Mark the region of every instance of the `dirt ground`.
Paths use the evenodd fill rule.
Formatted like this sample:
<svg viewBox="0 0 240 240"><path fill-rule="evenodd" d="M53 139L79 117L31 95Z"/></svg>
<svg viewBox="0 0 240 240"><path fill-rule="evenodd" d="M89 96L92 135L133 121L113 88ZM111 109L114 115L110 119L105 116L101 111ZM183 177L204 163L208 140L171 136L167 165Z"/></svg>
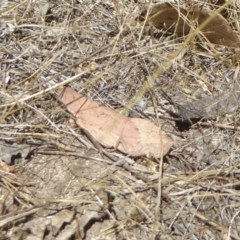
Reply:
<svg viewBox="0 0 240 240"><path fill-rule="evenodd" d="M142 11L161 1L150 1L48 0L31 1L27 0L13 0L0 2L0 65L1 69L0 110L0 208L0 239L20 240L81 239L91 240L160 239L240 239L240 219L239 215L240 189L240 142L239 110L240 94L239 49L211 44L198 36L186 43L186 37L177 37L167 31L145 26L136 20ZM109 153L104 155L89 139L75 122L74 118L56 98L56 90L63 86L68 86L96 101L119 112L126 110L129 117L138 117L152 121L170 136L174 143L169 153L159 160L151 156L132 157L113 149L102 148ZM230 2L223 14L235 32L240 32L240 5L237 0ZM201 1L205 8L216 9L225 1L218 1L219 5L214 5L215 1ZM181 1L181 7L191 7L192 1Z"/></svg>

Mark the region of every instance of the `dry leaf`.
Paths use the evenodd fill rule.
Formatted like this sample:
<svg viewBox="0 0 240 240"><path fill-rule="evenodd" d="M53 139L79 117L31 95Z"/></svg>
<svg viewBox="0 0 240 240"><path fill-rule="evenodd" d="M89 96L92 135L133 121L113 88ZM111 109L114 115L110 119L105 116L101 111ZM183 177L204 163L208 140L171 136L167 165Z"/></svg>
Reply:
<svg viewBox="0 0 240 240"><path fill-rule="evenodd" d="M158 4L153 7L146 21L147 25L151 25L159 29L163 29L169 32L174 33L180 36L186 35L190 33L191 29L198 27L214 14L216 14L216 16L202 28L201 32L210 42L215 44L238 48L240 46L240 42L237 34L233 31L231 27L225 18L211 10L206 8L200 7L195 5L192 11L187 11L177 5L172 4L168 3L161 3L163 4ZM139 18L140 21L144 21L147 13L143 13Z"/></svg>
<svg viewBox="0 0 240 240"><path fill-rule="evenodd" d="M227 21L222 15L218 14L202 29L203 33L210 42L215 44L222 45L230 47L234 47L236 48L240 47L240 42L237 34L233 31L231 27ZM214 14L215 14L215 12L209 9L196 6L192 14L192 19L196 20L199 26L210 17Z"/></svg>
<svg viewBox="0 0 240 240"><path fill-rule="evenodd" d="M187 15L187 11L181 8L175 7L172 5L168 3L162 3L160 4L156 4L151 10L148 16L146 23L148 25L153 26L159 29L163 29L169 32L174 33L181 36L186 35L190 32L191 28L186 17ZM147 11L145 11L139 16L139 21L145 21Z"/></svg>
<svg viewBox="0 0 240 240"><path fill-rule="evenodd" d="M76 118L77 124L82 128L87 130L98 142L107 147L115 147L119 150L132 156L138 156L151 154L156 157L161 157L162 153L164 156L169 150L172 145L172 139L170 138L156 126L151 122L147 120L138 118L129 118L113 110L103 106L96 102L89 99L70 88L66 87L58 91L58 99L67 106L67 108Z"/></svg>

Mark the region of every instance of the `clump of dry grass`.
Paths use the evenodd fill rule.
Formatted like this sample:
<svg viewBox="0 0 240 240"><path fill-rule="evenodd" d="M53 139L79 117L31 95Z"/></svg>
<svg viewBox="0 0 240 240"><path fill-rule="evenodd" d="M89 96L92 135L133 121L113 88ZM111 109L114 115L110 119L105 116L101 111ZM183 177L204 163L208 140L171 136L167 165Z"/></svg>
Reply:
<svg viewBox="0 0 240 240"><path fill-rule="evenodd" d="M119 239L239 239L239 164L238 149L239 139L238 128L239 111L207 120L202 119L191 123L182 123L180 117L168 115L173 110L170 102L161 94L164 90L173 100L177 97L192 99L218 94L219 100L228 91L240 91L236 87L239 81L238 50L217 48L194 39L186 45L183 44L186 38L175 38L159 30L146 28L135 21L144 6L150 6L143 1L80 1L18 1L4 2L0 3L1 21L0 47L1 61L0 120L0 143L8 144L10 153L13 143L23 147L32 146L25 158L15 163L19 168L15 180L1 171L1 238L35 235L44 239L55 239L62 237L69 240L71 235L78 239L98 239L102 238ZM64 84L68 85L105 105L120 111L127 109L130 116L136 116L150 119L157 122L161 128L173 137L175 142L173 149L164 159L153 159L145 157L133 159L116 152L110 153L108 157L100 155L94 147L70 118L71 117L55 98L54 90ZM230 5L225 16L235 29L239 31L239 8L235 2ZM216 8L207 1L204 1L207 7ZM36 223L40 226L38 232L34 227ZM79 66L83 72L78 74Z"/></svg>

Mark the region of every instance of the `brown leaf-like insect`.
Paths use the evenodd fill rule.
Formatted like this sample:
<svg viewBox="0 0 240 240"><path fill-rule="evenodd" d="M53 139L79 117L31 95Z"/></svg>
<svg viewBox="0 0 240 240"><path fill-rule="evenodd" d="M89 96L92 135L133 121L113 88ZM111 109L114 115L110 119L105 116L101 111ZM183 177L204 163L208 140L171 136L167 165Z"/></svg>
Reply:
<svg viewBox="0 0 240 240"><path fill-rule="evenodd" d="M123 115L96 102L89 99L70 88L66 87L58 91L58 98L76 118L77 124L82 128L88 131L98 142L107 147L114 147L123 152L132 156L152 155L157 158L159 158L167 153L171 147L173 142L171 138L168 136L149 120L137 118L130 118Z"/></svg>

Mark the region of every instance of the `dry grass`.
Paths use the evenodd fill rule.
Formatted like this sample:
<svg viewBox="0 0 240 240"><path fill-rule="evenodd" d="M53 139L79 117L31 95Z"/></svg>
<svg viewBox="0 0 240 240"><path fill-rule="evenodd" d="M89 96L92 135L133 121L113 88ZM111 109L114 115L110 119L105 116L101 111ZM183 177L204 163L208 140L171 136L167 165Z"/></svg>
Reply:
<svg viewBox="0 0 240 240"><path fill-rule="evenodd" d="M178 105L189 99L193 101L218 96L219 100L239 93L239 50L216 47L196 38L188 42L185 38L176 38L158 30L146 27L135 21L143 7L150 6L143 1L71 1L51 0L39 1L16 0L0 2L1 25L0 30L1 75L0 106L0 143L2 155L20 153L21 160L8 159L15 168L0 170L1 204L0 231L1 239L44 239L240 239L239 223L239 183L240 173L239 150L239 111L214 115L212 118L181 122L181 116L170 114L176 106L162 93L166 93ZM55 98L55 89L67 84L101 103L131 116L151 119L174 139L175 143L169 154L162 159L155 159L144 157L134 159L114 151L107 156L102 156L71 119L71 115L66 110ZM240 9L236 1L228 6L228 10L224 14L235 30L239 32ZM217 8L208 1L204 1L209 8ZM207 102L210 106L216 102ZM19 150L12 150L17 146Z"/></svg>

